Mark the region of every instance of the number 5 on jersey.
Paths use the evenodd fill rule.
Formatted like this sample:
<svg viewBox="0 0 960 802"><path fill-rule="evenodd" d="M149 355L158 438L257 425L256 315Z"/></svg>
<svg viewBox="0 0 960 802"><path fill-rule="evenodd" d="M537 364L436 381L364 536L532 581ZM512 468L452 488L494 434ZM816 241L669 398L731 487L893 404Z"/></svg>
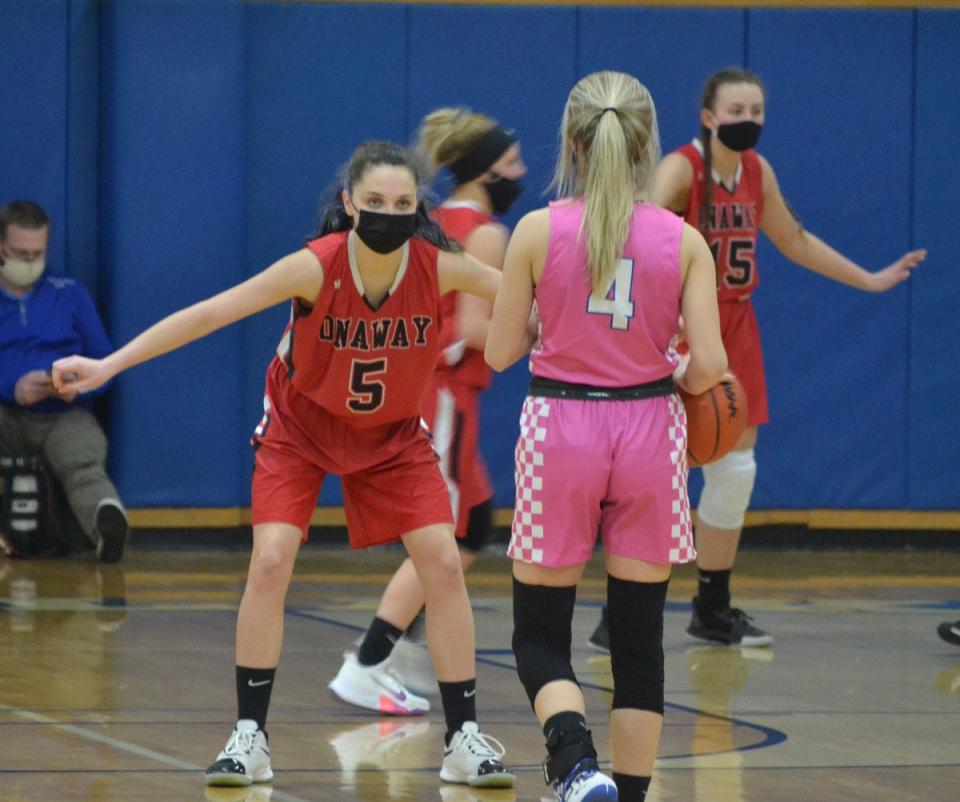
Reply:
<svg viewBox="0 0 960 802"><path fill-rule="evenodd" d="M589 297L587 308L588 313L611 316L610 327L619 330L627 330L629 326L629 321L634 315L634 305L631 299L634 260L624 258L619 261L613 278L605 289L603 299L598 299L592 293Z"/></svg>
<svg viewBox="0 0 960 802"><path fill-rule="evenodd" d="M350 379L350 388L352 395L346 401L346 405L351 411L363 414L368 414L373 412L383 405L386 388L383 381L372 377L387 372L387 358L382 358L375 360L364 360L354 359L351 366Z"/></svg>

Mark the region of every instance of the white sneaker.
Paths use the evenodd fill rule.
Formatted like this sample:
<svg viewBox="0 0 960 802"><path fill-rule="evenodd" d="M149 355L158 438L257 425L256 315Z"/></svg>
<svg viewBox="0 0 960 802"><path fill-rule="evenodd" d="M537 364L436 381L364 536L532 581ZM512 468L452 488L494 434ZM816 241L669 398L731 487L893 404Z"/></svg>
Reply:
<svg viewBox="0 0 960 802"><path fill-rule="evenodd" d="M402 716L423 715L431 709L429 701L407 690L396 675L387 666L390 658L375 666L364 666L359 663L355 654L351 652L345 652L342 668L328 686L331 691L343 701L384 714Z"/></svg>
<svg viewBox="0 0 960 802"><path fill-rule="evenodd" d="M266 782L272 779L273 775L270 763L270 755L266 737L253 720L246 719L238 721L225 747L216 760L206 771L205 778L207 786L248 786L255 782Z"/></svg>
<svg viewBox="0 0 960 802"><path fill-rule="evenodd" d="M438 683L426 644L416 642L402 636L395 645L390 656L389 666L396 674L405 687L420 695L430 695L438 693Z"/></svg>
<svg viewBox="0 0 960 802"><path fill-rule="evenodd" d="M440 778L446 782L462 783L475 787L513 787L516 778L502 766L501 758L505 752L504 747L495 738L480 733L476 722L465 722L457 732L453 734L450 743L445 749Z"/></svg>
<svg viewBox="0 0 960 802"><path fill-rule="evenodd" d="M586 761L582 760L561 780L554 784L557 802L618 802L618 791L612 779L601 773L595 768L596 764L592 760Z"/></svg>

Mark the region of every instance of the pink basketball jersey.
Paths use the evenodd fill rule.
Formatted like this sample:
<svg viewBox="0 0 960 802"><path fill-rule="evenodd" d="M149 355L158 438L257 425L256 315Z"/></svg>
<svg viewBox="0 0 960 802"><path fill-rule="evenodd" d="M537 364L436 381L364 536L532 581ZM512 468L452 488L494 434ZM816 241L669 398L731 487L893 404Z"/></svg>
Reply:
<svg viewBox="0 0 960 802"><path fill-rule="evenodd" d="M615 276L602 299L592 297L585 244L579 235L584 206L582 198L550 202L550 239L542 275L534 293L540 318L540 340L529 358L533 375L566 382L604 387L624 387L652 382L670 375L678 362L670 341L678 331L681 295L680 246L683 222L680 217L651 203L637 203Z"/></svg>

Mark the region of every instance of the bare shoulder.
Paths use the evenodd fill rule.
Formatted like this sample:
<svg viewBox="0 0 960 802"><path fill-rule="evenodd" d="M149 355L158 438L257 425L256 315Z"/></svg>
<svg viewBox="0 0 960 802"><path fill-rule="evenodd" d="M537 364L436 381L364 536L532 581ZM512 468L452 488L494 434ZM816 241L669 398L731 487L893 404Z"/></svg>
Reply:
<svg viewBox="0 0 960 802"><path fill-rule="evenodd" d="M550 212L549 207L541 207L525 214L518 223L514 231L514 236L521 234L528 236L549 233L550 223Z"/></svg>
<svg viewBox="0 0 960 802"><path fill-rule="evenodd" d="M688 158L678 151L674 151L664 156L657 170L669 173L677 173L687 176L692 179L693 175L693 166Z"/></svg>
<svg viewBox="0 0 960 802"><path fill-rule="evenodd" d="M318 255L308 248L304 247L283 257L271 267L281 271L287 276L287 280L294 289L293 294L312 302L320 292L324 281L324 267Z"/></svg>
<svg viewBox="0 0 960 802"><path fill-rule="evenodd" d="M655 202L664 207L677 212L683 211L689 195L689 190L694 178L693 166L687 158L678 152L673 152L664 157L656 171Z"/></svg>
<svg viewBox="0 0 960 802"><path fill-rule="evenodd" d="M479 226L473 230L463 243L466 250L481 260L494 266L499 266L506 248L509 237L509 232L505 225L498 222L490 222Z"/></svg>

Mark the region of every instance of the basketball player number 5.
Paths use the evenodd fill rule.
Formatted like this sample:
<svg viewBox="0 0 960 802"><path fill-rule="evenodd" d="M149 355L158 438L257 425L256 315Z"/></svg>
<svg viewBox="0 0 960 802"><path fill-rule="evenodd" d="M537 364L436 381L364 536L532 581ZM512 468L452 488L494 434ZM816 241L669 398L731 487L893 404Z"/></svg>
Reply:
<svg viewBox="0 0 960 802"><path fill-rule="evenodd" d="M384 403L385 386L382 381L370 378L378 374L385 374L387 367L387 359L382 359L367 361L354 359L352 363L351 370L350 389L353 394L346 402L348 408L355 412L362 413L372 413Z"/></svg>
<svg viewBox="0 0 960 802"><path fill-rule="evenodd" d="M610 327L619 330L627 330L629 326L629 321L634 315L634 303L630 300L631 296L633 277L633 260L624 258L619 261L613 278L605 290L603 299L598 299L591 293L588 302L587 311L591 314L611 315Z"/></svg>

